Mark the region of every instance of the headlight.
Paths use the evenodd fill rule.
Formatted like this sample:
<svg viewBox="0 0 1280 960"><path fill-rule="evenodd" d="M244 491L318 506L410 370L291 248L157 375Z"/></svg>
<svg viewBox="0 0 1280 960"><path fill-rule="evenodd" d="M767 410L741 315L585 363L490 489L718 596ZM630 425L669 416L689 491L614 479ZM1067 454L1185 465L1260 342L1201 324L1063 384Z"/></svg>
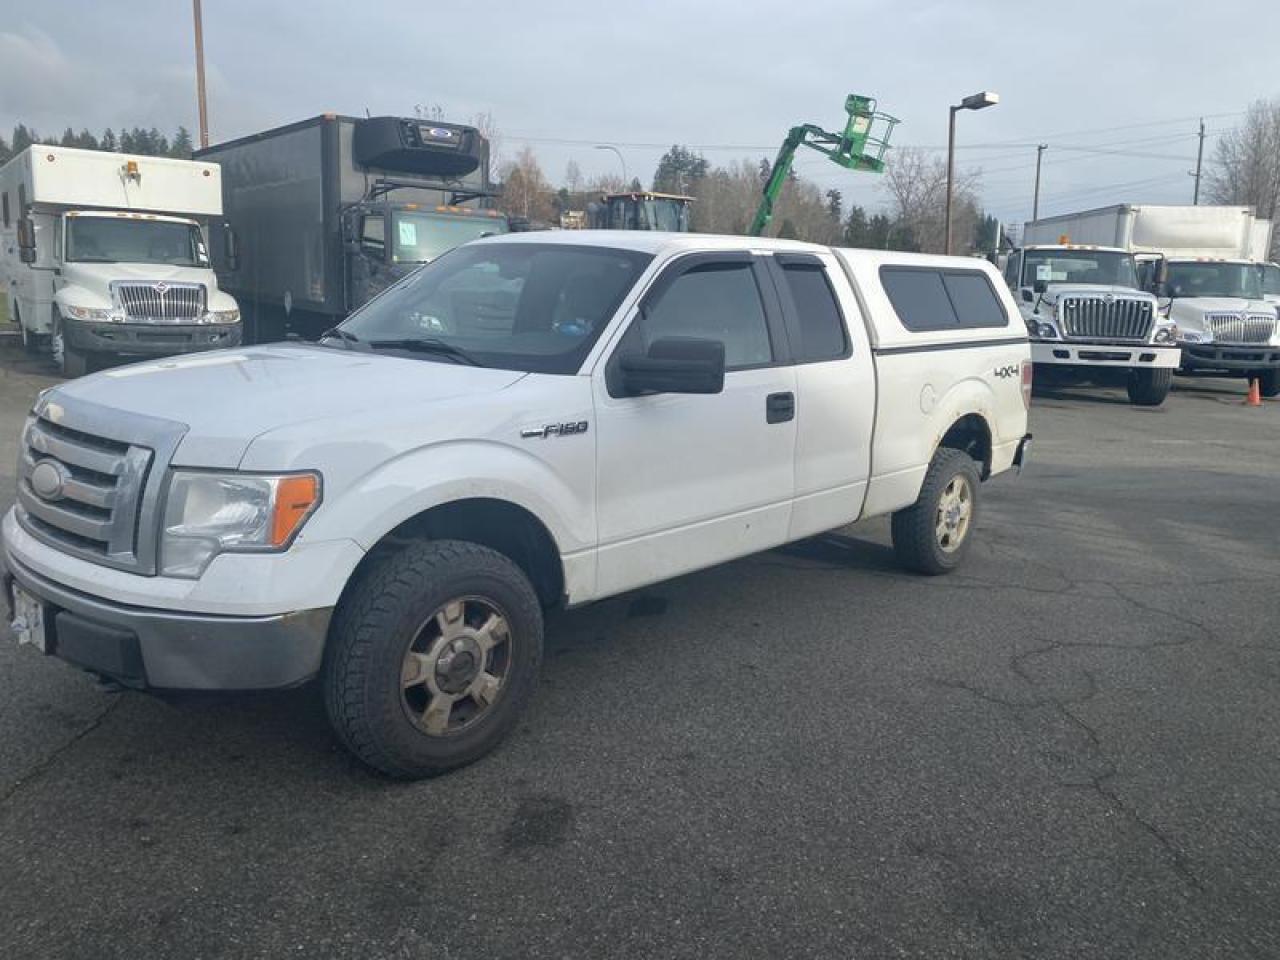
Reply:
<svg viewBox="0 0 1280 960"><path fill-rule="evenodd" d="M1037 325L1037 335L1042 339L1057 339L1057 331L1053 325L1046 323L1041 323Z"/></svg>
<svg viewBox="0 0 1280 960"><path fill-rule="evenodd" d="M104 309L68 306L64 308L69 316L78 320L92 322L122 322L124 317L110 309Z"/></svg>
<svg viewBox="0 0 1280 960"><path fill-rule="evenodd" d="M1176 324L1157 329L1152 342L1159 343L1171 343L1178 340L1179 330Z"/></svg>
<svg viewBox="0 0 1280 960"><path fill-rule="evenodd" d="M1191 343L1208 343L1213 341L1212 333L1188 330L1179 330L1179 336L1183 341Z"/></svg>
<svg viewBox="0 0 1280 960"><path fill-rule="evenodd" d="M171 476L165 508L160 553L160 572L164 575L191 578L199 577L209 562L219 553L230 551L266 552L285 550L320 502L320 477L313 473L271 475L176 471Z"/></svg>
<svg viewBox="0 0 1280 960"><path fill-rule="evenodd" d="M240 312L237 308L223 311L207 311L202 318L204 323L217 324L226 324L239 322L240 318Z"/></svg>

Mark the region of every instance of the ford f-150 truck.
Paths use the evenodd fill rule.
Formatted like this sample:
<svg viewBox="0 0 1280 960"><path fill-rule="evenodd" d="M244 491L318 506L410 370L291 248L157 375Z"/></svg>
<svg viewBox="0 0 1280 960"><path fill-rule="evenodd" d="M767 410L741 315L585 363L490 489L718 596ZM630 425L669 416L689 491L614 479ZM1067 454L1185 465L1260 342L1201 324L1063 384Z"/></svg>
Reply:
<svg viewBox="0 0 1280 960"><path fill-rule="evenodd" d="M267 689L319 678L337 736L368 765L400 778L434 774L478 759L509 731L529 696L540 663L544 608L586 603L878 515L891 514L894 547L906 566L929 575L951 571L968 551L979 514L981 482L1023 462L1031 382L1028 340L1016 307L991 265L968 259L839 249L759 238L608 231L511 235L468 243L409 275L317 342L252 347L126 367L55 387L40 396L22 434L18 503L3 519L3 545L18 639L97 674L141 690Z"/></svg>

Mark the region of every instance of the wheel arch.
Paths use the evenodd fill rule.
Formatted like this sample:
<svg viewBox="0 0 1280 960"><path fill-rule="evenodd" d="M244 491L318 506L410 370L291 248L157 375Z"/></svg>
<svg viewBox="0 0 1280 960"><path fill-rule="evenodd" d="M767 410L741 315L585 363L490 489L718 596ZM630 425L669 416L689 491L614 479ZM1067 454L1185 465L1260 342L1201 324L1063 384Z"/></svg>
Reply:
<svg viewBox="0 0 1280 960"><path fill-rule="evenodd" d="M980 478L985 481L991 475L992 457L992 432L986 416L982 412L972 411L955 417L936 445L934 452L942 448L956 449L969 455L980 467Z"/></svg>

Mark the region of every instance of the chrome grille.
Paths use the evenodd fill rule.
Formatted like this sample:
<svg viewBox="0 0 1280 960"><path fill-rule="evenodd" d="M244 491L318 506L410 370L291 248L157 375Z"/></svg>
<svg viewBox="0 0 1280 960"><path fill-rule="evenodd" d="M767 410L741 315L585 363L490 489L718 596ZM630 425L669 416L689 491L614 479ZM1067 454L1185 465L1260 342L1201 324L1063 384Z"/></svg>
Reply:
<svg viewBox="0 0 1280 960"><path fill-rule="evenodd" d="M19 467L18 501L26 527L39 538L72 553L126 567L136 566L138 557L136 538L141 497L154 453L150 449L80 432L53 422L41 415L29 419L23 438ZM32 479L39 467L43 477L56 478L55 490L38 493Z"/></svg>
<svg viewBox="0 0 1280 960"><path fill-rule="evenodd" d="M1137 299L1094 296L1061 297L1058 307L1063 336L1067 338L1079 338L1144 341L1149 338L1154 320L1151 301Z"/></svg>
<svg viewBox="0 0 1280 960"><path fill-rule="evenodd" d="M205 313L206 291L205 285L192 283L164 283L117 281L110 286L128 318L146 320L196 320Z"/></svg>
<svg viewBox="0 0 1280 960"><path fill-rule="evenodd" d="M1272 316L1264 314L1250 314L1219 313L1205 315L1206 328L1213 336L1215 341L1226 343L1251 344L1268 342L1274 334L1277 320Z"/></svg>

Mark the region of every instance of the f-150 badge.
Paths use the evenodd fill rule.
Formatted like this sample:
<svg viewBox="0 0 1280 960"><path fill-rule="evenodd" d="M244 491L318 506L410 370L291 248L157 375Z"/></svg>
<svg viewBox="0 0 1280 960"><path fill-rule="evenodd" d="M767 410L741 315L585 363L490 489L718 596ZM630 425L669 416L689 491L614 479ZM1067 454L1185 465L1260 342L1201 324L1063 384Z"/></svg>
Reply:
<svg viewBox="0 0 1280 960"><path fill-rule="evenodd" d="M547 438L555 436L568 436L585 433L588 429L588 420L581 421L549 424L540 427L522 428L521 433L521 438Z"/></svg>

